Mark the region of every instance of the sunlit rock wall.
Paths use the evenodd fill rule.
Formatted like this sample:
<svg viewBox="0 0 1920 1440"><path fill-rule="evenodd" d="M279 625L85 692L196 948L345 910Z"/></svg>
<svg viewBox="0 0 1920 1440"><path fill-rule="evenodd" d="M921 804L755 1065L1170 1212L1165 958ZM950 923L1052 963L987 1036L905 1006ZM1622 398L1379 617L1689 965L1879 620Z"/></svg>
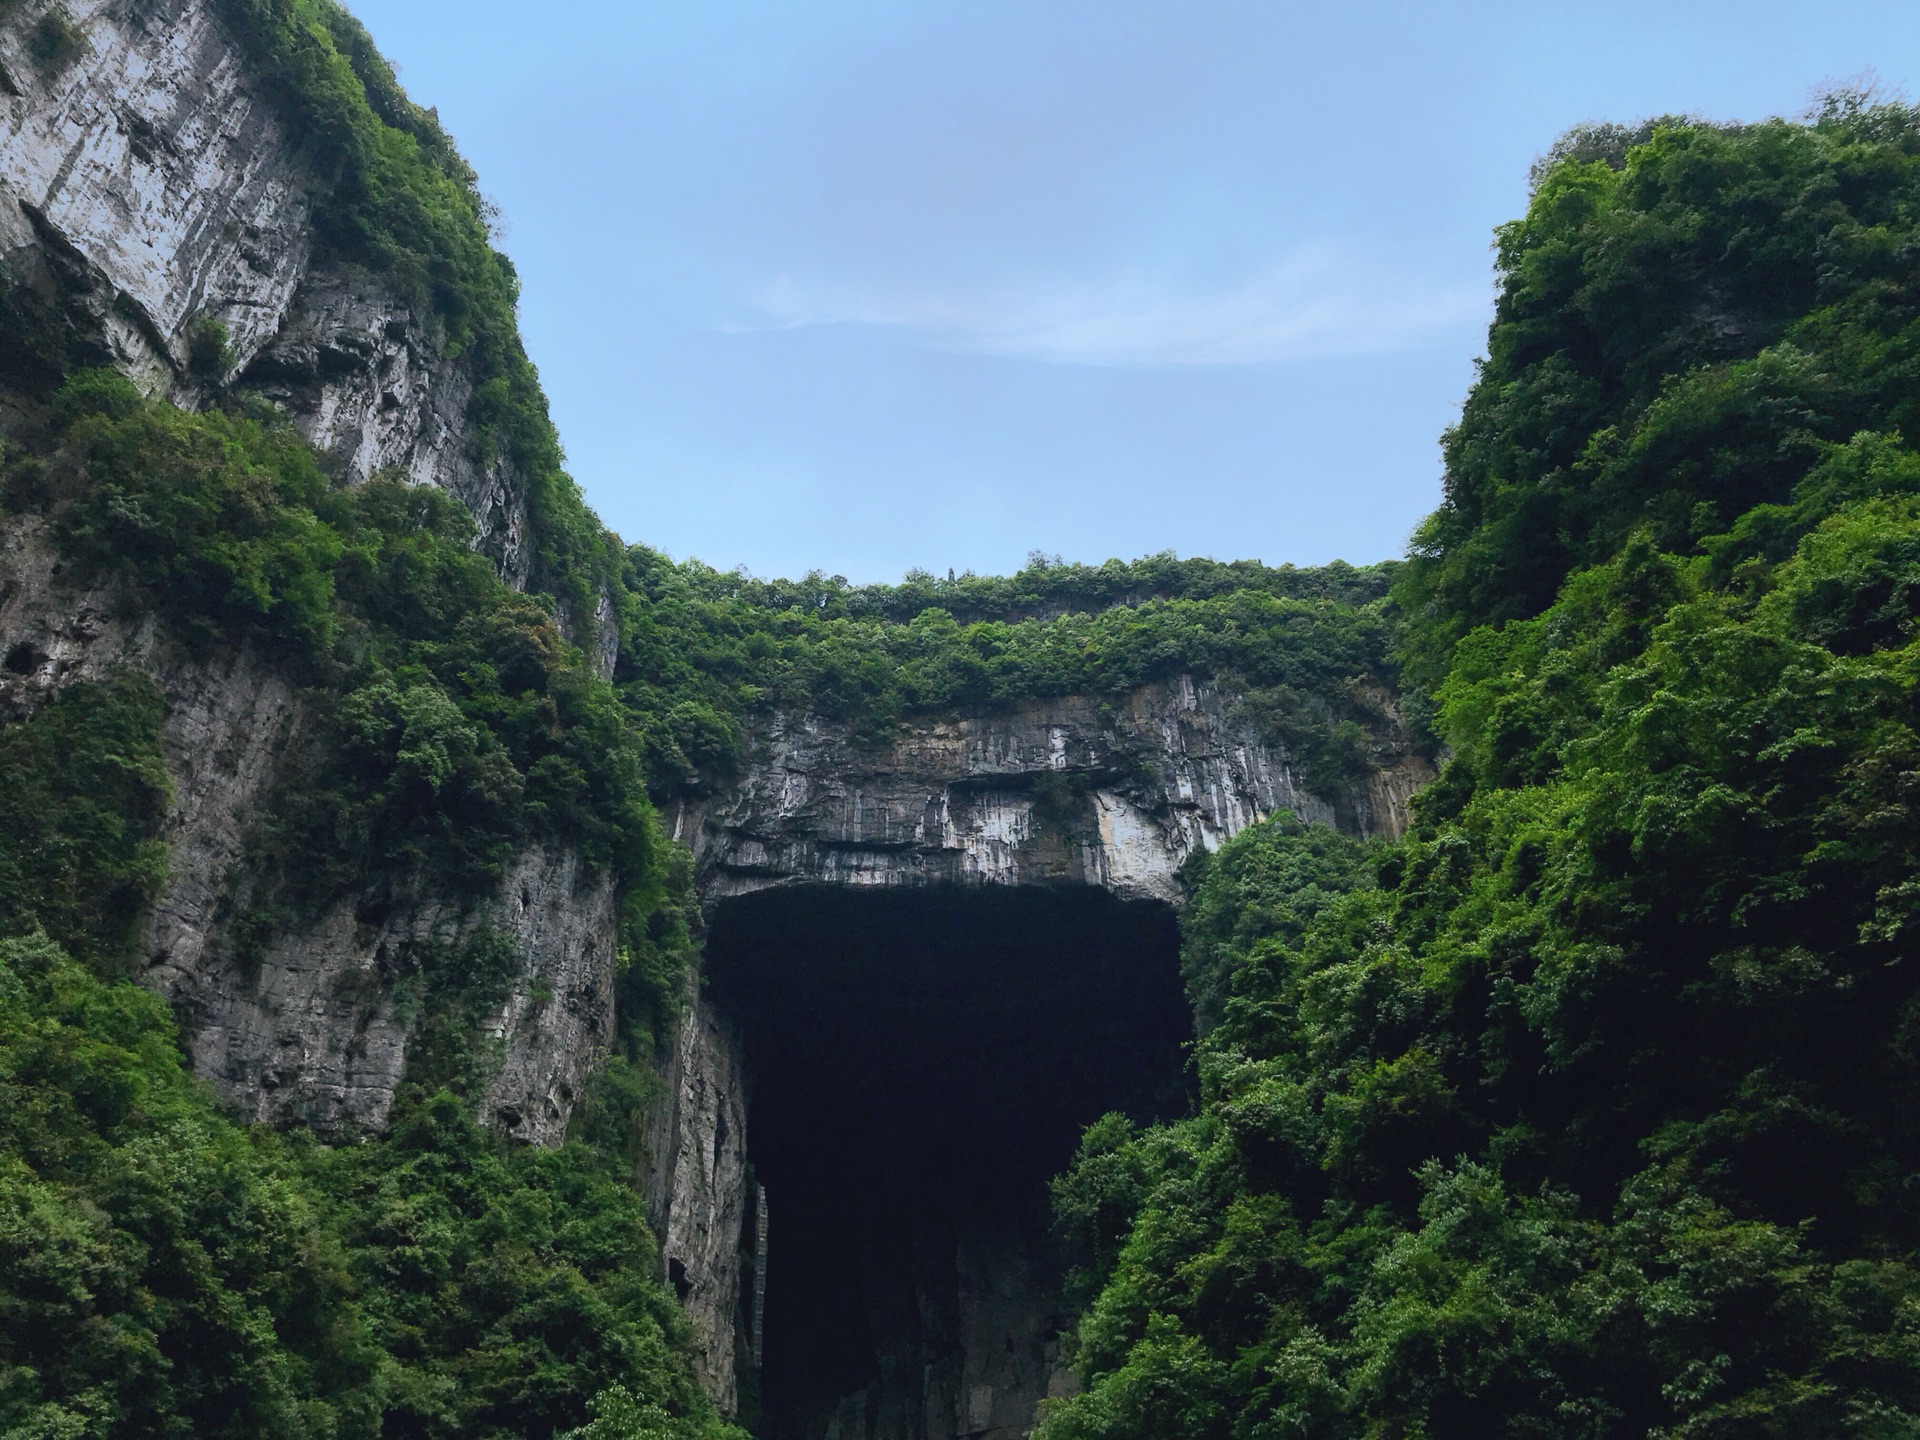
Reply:
<svg viewBox="0 0 1920 1440"><path fill-rule="evenodd" d="M0 13L0 330L7 338L0 379L29 396L79 365L113 365L155 393L192 408L218 389L254 391L276 402L350 479L394 469L416 482L440 485L465 500L480 526L479 542L511 584L524 588L533 563L525 498L513 468L475 443L465 414L473 383L432 317L418 313L379 277L353 266L317 261L311 211L322 188L312 155L290 134L209 0L78 0L63 7L85 35L85 54L57 69L34 59L29 36L48 6L24 0ZM224 325L232 356L218 374L195 368L190 348L195 327L210 318Z"/></svg>
<svg viewBox="0 0 1920 1440"><path fill-rule="evenodd" d="M1183 676L1171 684L1144 687L1113 703L1075 696L1030 704L1012 712L907 722L884 744L861 743L848 728L809 717L774 717L753 738L742 780L714 798L681 804L674 816L674 834L692 848L703 895L711 901L776 885L1090 884L1123 896L1179 903L1179 866L1281 809L1361 835L1396 837L1406 829L1408 798L1431 774L1383 696L1371 774L1328 795L1308 789L1296 763L1226 693L1206 682Z"/></svg>

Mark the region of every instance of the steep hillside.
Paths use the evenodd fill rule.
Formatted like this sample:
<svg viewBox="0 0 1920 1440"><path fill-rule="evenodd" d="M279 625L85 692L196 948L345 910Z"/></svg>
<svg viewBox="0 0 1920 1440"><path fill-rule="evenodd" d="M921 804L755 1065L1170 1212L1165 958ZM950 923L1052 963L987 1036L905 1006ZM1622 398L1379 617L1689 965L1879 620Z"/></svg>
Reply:
<svg viewBox="0 0 1920 1440"><path fill-rule="evenodd" d="M7 1436L535 1436L918 1440L1071 1437L1909 1435L1920 1431L1920 1239L1913 943L1920 458L1909 446L1920 330L1920 114L1844 93L1804 122L1588 127L1545 158L1527 215L1499 232L1500 301L1481 374L1446 445L1446 496L1404 562L1307 570L1160 557L868 586L720 573L607 535L566 474L472 171L333 0L11 0L0 12L0 1422Z"/></svg>
<svg viewBox="0 0 1920 1440"><path fill-rule="evenodd" d="M1066 882L1176 900L1178 864L1288 803L1357 833L1397 833L1428 759L1396 702L1383 569L1305 571L1162 559L860 589L837 581L759 582L619 545L580 502L513 321L517 287L469 168L331 0L21 0L0 7L0 862L6 1105L0 1147L10 1237L0 1250L0 1423L30 1434L551 1435L603 1410L601 1429L715 1435L752 1385L743 1276L755 1197L744 1124L751 1060L696 982L702 903L770 883L859 878L803 858L873 846L888 884Z"/></svg>
<svg viewBox="0 0 1920 1440"><path fill-rule="evenodd" d="M1248 831L1205 865L1182 941L1198 1000L1220 1017L1198 1051L1203 1100L1193 1119L1138 1131L1116 1116L1087 1131L1076 1166L1055 1185L1059 1216L1079 1248L1082 1313L1069 1354L1088 1390L1050 1410L1040 1437L1895 1435L1920 1428L1920 1133L1915 1130L1916 683L1920 666L1920 458L1908 446L1920 329L1920 113L1839 94L1810 122L1721 127L1682 122L1576 133L1542 170L1528 215L1500 231L1501 295L1485 367L1447 444L1447 495L1395 586L1452 755L1401 844L1372 848L1282 822Z"/></svg>

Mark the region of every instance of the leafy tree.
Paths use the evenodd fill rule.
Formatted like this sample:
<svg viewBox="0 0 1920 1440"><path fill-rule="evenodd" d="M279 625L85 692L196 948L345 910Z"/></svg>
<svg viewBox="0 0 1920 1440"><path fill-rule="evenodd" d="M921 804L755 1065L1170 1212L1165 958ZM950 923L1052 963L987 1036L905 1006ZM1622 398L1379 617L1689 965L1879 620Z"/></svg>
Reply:
<svg viewBox="0 0 1920 1440"><path fill-rule="evenodd" d="M551 1151L512 1150L479 1132L466 1103L442 1091L408 1096L390 1138L331 1147L233 1124L186 1069L165 1006L141 987L98 979L44 936L0 940L0 1427L7 1435L81 1437L542 1436L580 1423L588 1395L621 1384L669 1422L674 1440L738 1435L717 1422L690 1369L684 1319L655 1270L642 1204L617 1163L578 1144Z"/></svg>
<svg viewBox="0 0 1920 1440"><path fill-rule="evenodd" d="M1404 842L1363 855L1284 821L1241 836L1201 871L1183 927L1195 1002L1216 1020L1197 1052L1203 1101L1193 1118L1141 1131L1103 1120L1055 1191L1064 1234L1079 1248L1086 1307L1072 1338L1085 1393L1051 1407L1040 1436L1887 1436L1920 1433L1920 1214L1902 1177L1916 1170L1913 942L1920 750L1920 462L1901 440L1914 316L1894 253L1920 213L1915 116L1903 108L1837 105L1808 122L1729 129L1677 123L1572 144L1540 177L1528 217L1502 233L1503 290L1485 368L1449 445L1449 490L1396 591L1451 759Z"/></svg>
<svg viewBox="0 0 1920 1440"><path fill-rule="evenodd" d="M165 853L154 834L173 790L158 745L164 698L145 675L122 671L103 683L72 684L27 721L0 727L0 771L8 780L0 789L0 933L23 935L42 929L105 968L124 960L143 910L165 880Z"/></svg>
<svg viewBox="0 0 1920 1440"><path fill-rule="evenodd" d="M1721 127L1682 120L1612 137L1626 148L1575 143L1539 177L1527 215L1498 231L1500 294L1485 362L1458 424L1445 436L1445 501L1417 535L1399 595L1414 623L1411 650L1425 679L1438 680L1451 644L1475 625L1540 614L1573 570L1604 561L1636 529L1646 528L1663 549L1689 553L1759 503L1781 503L1821 453L1863 430L1914 433L1915 280L1911 246L1920 126L1905 107L1852 105L1842 94L1813 122Z"/></svg>

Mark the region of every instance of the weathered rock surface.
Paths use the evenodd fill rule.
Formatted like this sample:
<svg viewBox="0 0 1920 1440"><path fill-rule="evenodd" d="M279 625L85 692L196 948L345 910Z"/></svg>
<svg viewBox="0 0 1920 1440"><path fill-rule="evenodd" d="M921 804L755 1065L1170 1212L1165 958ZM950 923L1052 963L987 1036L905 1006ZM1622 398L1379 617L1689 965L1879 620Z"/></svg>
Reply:
<svg viewBox="0 0 1920 1440"><path fill-rule="evenodd" d="M662 1058L663 1097L650 1118L647 1140L651 1164L647 1186L649 1221L660 1244L667 1272L696 1335L696 1373L709 1394L729 1414L737 1408L742 1277L741 1246L748 1201L746 1142L747 1068L738 1033L708 1004L702 999L687 1008Z"/></svg>
<svg viewBox="0 0 1920 1440"><path fill-rule="evenodd" d="M613 1029L613 893L608 876L582 877L575 857L535 849L518 857L495 894L476 904L454 905L434 896L419 898L376 920L359 916L351 899L340 901L311 923L275 935L256 958L208 945L206 931L156 926L152 979L189 1019L194 1066L250 1120L278 1124L300 1121L324 1132L384 1129L424 1008L432 1004L434 954L457 956L489 929L505 940L516 958L510 987L481 1023L489 1079L481 1116L504 1132L534 1144L558 1144L590 1073L606 1053Z"/></svg>
<svg viewBox="0 0 1920 1440"><path fill-rule="evenodd" d="M1131 899L1180 903L1179 870L1184 861L1283 809L1357 834L1396 837L1407 827L1407 801L1432 772L1397 724L1386 696L1369 776L1333 798L1309 791L1290 755L1265 739L1231 694L1184 676L1106 705L1080 696L1036 703L1008 713L911 722L877 747L814 717L776 717L752 740L741 779L724 793L677 808L672 829L695 853L698 888L709 906L774 886L1093 885ZM1045 1349L1053 1301L1021 1278L1028 1263L1021 1235L968 1235L938 1265L957 1268L962 1301L942 1330L939 1364L904 1354L873 1388L845 1397L828 1430L835 1437L1020 1435L1031 1425L1036 1400L1073 1382ZM683 1027L668 1060L669 1100L654 1141L656 1222L686 1294L690 1312L707 1357L733 1356L739 1316L739 1252L689 1216L717 1217L734 1237L747 1200L744 1171L728 1159L744 1142L744 1114L723 1099L741 1093L750 1061L726 1027L703 1009Z"/></svg>
<svg viewBox="0 0 1920 1440"><path fill-rule="evenodd" d="M281 672L249 645L218 646L190 654L171 642L153 617L130 614L111 592L76 588L35 520L15 518L0 534L0 712L22 718L63 685L104 678L117 666L134 666L154 676L167 700L161 743L176 795L163 827L172 871L149 920L148 979L189 1019L195 1067L250 1118L278 1123L302 1120L325 1130L384 1126L423 1001L422 965L430 947L460 947L489 929L504 938L518 960L482 1028L489 1045L492 1076L482 1111L503 1130L535 1143L558 1143L587 1078L606 1052L614 1023L615 899L609 876L585 873L573 854L532 849L515 859L494 895L462 903L425 891L402 897L375 920L359 917L349 896L309 922L273 936L257 955L237 951L226 923L247 893L244 847L286 754L311 719L306 705Z"/></svg>
<svg viewBox="0 0 1920 1440"><path fill-rule="evenodd" d="M1287 751L1268 742L1227 693L1184 676L1172 684L1144 687L1114 705L1079 696L1033 703L1009 713L910 722L884 745L862 745L848 730L808 717L777 717L753 742L743 780L719 796L679 807L673 831L695 854L701 892L710 902L774 885L1092 884L1126 897L1179 902L1177 872L1184 861L1283 809L1363 835L1398 836L1407 824L1407 799L1432 771L1394 726L1375 742L1375 772L1332 798L1309 791Z"/></svg>
<svg viewBox="0 0 1920 1440"><path fill-rule="evenodd" d="M109 362L172 394L189 393L187 330L203 312L226 323L235 355L243 362L274 336L311 253L308 185L294 148L206 0L166 0L137 7L95 0L65 7L86 35L87 54L57 70L33 58L27 38L45 6L16 5L0 28L0 63L8 79L0 106L0 202L9 287L26 286L47 312L64 313L69 349L46 360Z"/></svg>
<svg viewBox="0 0 1920 1440"><path fill-rule="evenodd" d="M210 0L73 0L61 9L83 33L84 51L61 66L35 59L30 37L49 7L28 0L0 16L0 392L0 422L76 365L110 364L170 401L193 408L221 388L253 390L277 403L349 480L388 470L450 490L475 513L479 541L511 585L529 582L532 549L521 477L475 445L466 414L473 382L431 316L417 313L376 274L316 257L311 209L323 186ZM0 547L0 639L14 663L0 679L0 711L24 715L57 687L131 664L155 676L168 698L164 745L177 796L165 827L173 869L150 926L151 979L193 1022L195 1063L252 1117L378 1128L404 1069L411 1024L407 993L424 947L468 944L486 928L510 937L522 968L487 1028L496 1068L486 1107L494 1121L531 1141L554 1142L611 1032L614 927L611 883L583 875L573 856L533 851L519 857L495 895L459 904L423 891L367 920L345 901L240 961L223 929L244 894L244 839L309 714L281 671L246 644L182 653L150 616L132 614L112 593L74 589L34 522L11 519ZM211 370L192 336L209 319L223 325L229 353ZM597 658L610 674L612 630L605 626Z"/></svg>
<svg viewBox="0 0 1920 1440"><path fill-rule="evenodd" d="M27 36L45 6L19 4L0 20L0 327L10 340L0 377L31 391L78 365L113 365L177 404L195 407L220 387L254 391L276 402L351 480L388 470L451 490L475 513L481 546L516 588L528 584L533 558L524 488L510 464L476 446L466 415L473 383L462 361L448 355L440 327L364 269L317 259L310 214L319 188L311 160L285 128L209 0L154 0L136 5L97 0L65 7L86 35L87 53L60 69L48 69L29 54ZM193 328L210 318L225 326L231 356L216 374L193 364Z"/></svg>
<svg viewBox="0 0 1920 1440"><path fill-rule="evenodd" d="M218 389L249 391L278 405L349 480L389 471L448 489L474 512L482 546L511 585L528 584L533 552L521 477L475 441L466 416L474 382L435 324L375 275L317 254L311 215L322 185L208 0L66 0L87 49L61 68L35 61L26 38L48 7L26 0L0 13L0 428L76 365L113 365L179 405L204 405ZM75 586L35 522L9 517L0 543L0 717L25 717L60 687L131 664L154 676L168 698L163 744L176 795L164 827L173 869L149 924L149 979L189 1019L194 1065L250 1118L335 1129L384 1125L418 1031L430 956L499 933L516 962L482 1023L493 1065L483 1109L488 1121L533 1143L555 1143L614 1032L615 920L611 883L562 851L523 852L492 894L463 902L404 886L375 911L351 896L251 947L235 943L230 922L247 895L246 835L313 714L284 672L245 643L188 653L110 592ZM1370 779L1329 798L1306 790L1296 764L1212 685L1184 678L1108 705L1078 697L1033 704L1008 714L912 722L879 747L816 719L783 716L763 727L739 784L673 815L709 905L771 885L1096 885L1126 897L1176 901L1181 863L1282 808L1359 834L1397 835L1428 766L1386 725ZM700 1377L725 1410L738 1398L748 1061L726 1019L703 1001L688 1009L662 1058L664 1097L651 1120L649 1205L666 1266L700 1341ZM962 1300L946 1357L892 1386L847 1397L833 1434L1022 1434L1035 1396L1064 1382L1044 1348L1045 1304L1024 1277L1022 1242L980 1234L954 1252ZM223 325L230 352L211 366L192 339L208 319ZM617 637L603 596L597 660L611 675Z"/></svg>
<svg viewBox="0 0 1920 1440"><path fill-rule="evenodd" d="M327 265L305 273L276 334L241 373L239 383L266 396L298 420L307 438L345 473L360 478L391 471L413 483L438 485L456 495L475 516L484 546L509 584L524 589L531 577L532 553L527 510L518 475L497 455L483 465L471 442L467 411L474 387L463 365L446 357L432 317L420 316L378 276L353 265Z"/></svg>

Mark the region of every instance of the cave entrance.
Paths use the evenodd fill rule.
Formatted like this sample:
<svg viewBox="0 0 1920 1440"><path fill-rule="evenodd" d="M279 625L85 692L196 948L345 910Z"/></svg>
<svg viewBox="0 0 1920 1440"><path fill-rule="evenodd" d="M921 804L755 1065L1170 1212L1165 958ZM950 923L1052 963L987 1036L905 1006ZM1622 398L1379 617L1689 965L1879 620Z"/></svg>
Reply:
<svg viewBox="0 0 1920 1440"><path fill-rule="evenodd" d="M747 1151L770 1206L758 1399L743 1408L766 1440L1012 1440L1029 1429L1038 1399L1072 1383L1057 1365L1063 1262L1052 1243L1047 1180L1069 1163L1084 1125L1113 1109L1147 1120L1176 1111L1185 1097L1184 1050L1192 1020L1180 986L1176 917L1164 904L1120 901L1100 890L992 888L869 892L807 887L764 891L717 905L706 947L712 997L740 1027L752 1078Z"/></svg>

